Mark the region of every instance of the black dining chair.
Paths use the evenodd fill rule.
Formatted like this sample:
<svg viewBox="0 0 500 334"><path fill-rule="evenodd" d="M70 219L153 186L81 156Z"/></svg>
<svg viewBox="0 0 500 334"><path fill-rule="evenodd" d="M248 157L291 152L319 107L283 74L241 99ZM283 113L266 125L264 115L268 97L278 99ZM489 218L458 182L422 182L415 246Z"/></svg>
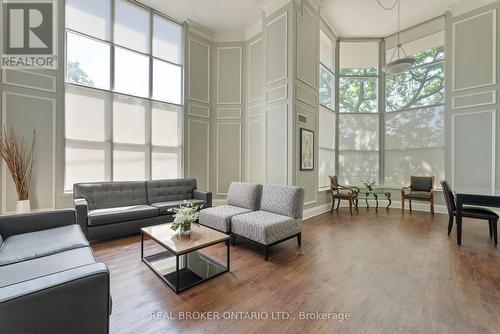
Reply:
<svg viewBox="0 0 500 334"><path fill-rule="evenodd" d="M483 220L487 220L489 225L489 229L490 239L493 238L494 240L494 244L497 245L497 224L499 217L496 213L488 209L484 208L475 207L469 206L463 206L463 217L465 217ZM441 183L444 196L449 215L448 234L449 236L452 230L454 219L456 216L456 206L454 196L447 181L443 180ZM461 229L461 226L457 225L457 229ZM461 230L456 232L458 236L459 232L461 235Z"/></svg>

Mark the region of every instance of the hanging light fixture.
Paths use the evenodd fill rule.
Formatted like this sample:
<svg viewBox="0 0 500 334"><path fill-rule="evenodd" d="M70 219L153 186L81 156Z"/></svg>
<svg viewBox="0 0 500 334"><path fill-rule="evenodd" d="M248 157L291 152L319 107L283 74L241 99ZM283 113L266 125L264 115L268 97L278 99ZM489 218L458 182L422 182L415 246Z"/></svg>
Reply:
<svg viewBox="0 0 500 334"><path fill-rule="evenodd" d="M393 6L388 8L383 5L379 0L377 0L378 3L383 9L388 11L393 9L397 4L398 8L398 16L397 39L397 46L394 50L390 59L389 63L384 66L382 70L385 74L389 75L401 73L406 71L413 67L415 63L415 59L407 56L400 42L400 0L396 0ZM405 56L401 59L401 53ZM394 58L397 54L397 59L394 60Z"/></svg>

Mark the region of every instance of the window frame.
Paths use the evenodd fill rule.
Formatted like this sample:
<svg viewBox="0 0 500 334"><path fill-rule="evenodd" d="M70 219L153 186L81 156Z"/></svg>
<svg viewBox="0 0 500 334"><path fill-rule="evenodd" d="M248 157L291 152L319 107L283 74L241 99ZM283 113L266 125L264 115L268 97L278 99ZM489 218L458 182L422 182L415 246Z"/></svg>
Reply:
<svg viewBox="0 0 500 334"><path fill-rule="evenodd" d="M439 64L443 64L443 102L420 106L418 106L393 110L387 110L387 105L386 101L387 93L385 90L387 81L388 78L401 74L384 75L384 91L382 91L383 97L384 114L382 121L384 141L383 148L383 158L379 163L383 166L384 174L380 176L383 187L391 189L399 189L400 185L386 183L387 175L385 171L389 168L386 168L386 152L405 151L410 151L429 150L433 149L442 151L443 155L443 161L445 161L446 148L445 137L442 146L437 146L421 148L397 149L387 149L385 144L386 128L386 115L392 115L406 112L410 112L428 108L435 109L439 107L445 108L446 100L446 68L445 64L446 58L446 52L444 51L445 41L443 41L443 45L434 47L421 51L422 52L435 48L443 48L443 58L427 63L422 64L415 66L404 72L406 73L423 68L435 66ZM435 184L434 189L440 190L441 188L439 184ZM444 124L443 131L443 135L446 136L446 127ZM444 115L444 122L446 122L446 115ZM445 109L443 113L447 113ZM443 174L446 172L443 169Z"/></svg>
<svg viewBox="0 0 500 334"><path fill-rule="evenodd" d="M320 39L319 43L321 43L321 33L331 42L332 49L331 47L332 54L333 68L330 68L322 62L321 55L318 58L318 123L321 111L320 109L323 108L325 112L333 113L334 121L333 148L321 145L321 139L319 124L317 129L318 133L318 164L317 191L320 192L329 191L329 181L327 186L322 186L320 179L321 176L319 170L320 160L320 154L321 150L333 153L334 161L334 170L337 171L338 157L338 142L337 138L338 120L338 113L336 110L338 106L338 74L337 76L338 68L338 39L330 37L330 33L323 31L322 26L320 29ZM331 90L332 95L330 98L332 102L332 108L321 103L320 95L321 83L321 72L322 68L332 76L333 89ZM320 53L321 51L321 44L320 46Z"/></svg>
<svg viewBox="0 0 500 334"><path fill-rule="evenodd" d="M149 26L149 47L146 53L116 43L113 28L116 22L115 17L115 2L121 0L109 0L111 8L109 22L111 32L109 41L69 28L64 21L64 92L69 85L77 89L87 89L109 94L106 99L111 105L106 116L106 137L104 141L80 140L69 139L66 135L66 110L64 114L64 161L63 194L73 194L72 185L66 185L67 166L66 161L66 147L81 146L104 149L105 157L105 181L114 181L113 172L114 168L113 153L116 149L127 148L134 152L139 148L146 152L145 169L145 180L150 180L152 176L153 152L175 152L177 156L177 177L184 177L184 145L183 141L184 121L183 117L185 96L185 55L186 49L185 36L186 32L183 23L175 20L166 15L141 4L128 0L124 0L148 12ZM110 67L109 79L110 85L109 90L68 81L67 37L69 32L82 37L109 45L110 49L109 55ZM117 98L128 98L145 101L146 109L145 117L146 123L145 144L127 144L114 142L113 133L113 101ZM115 49L118 48L148 57L148 85L147 96L139 96L115 91ZM181 95L179 104L153 98L153 63L155 59L181 68L181 80L179 84L181 88ZM179 26L181 30L179 64L153 55L154 31L153 26L155 16L157 16ZM178 111L179 122L177 135L179 139L177 146L152 145L152 110L155 105L172 106Z"/></svg>

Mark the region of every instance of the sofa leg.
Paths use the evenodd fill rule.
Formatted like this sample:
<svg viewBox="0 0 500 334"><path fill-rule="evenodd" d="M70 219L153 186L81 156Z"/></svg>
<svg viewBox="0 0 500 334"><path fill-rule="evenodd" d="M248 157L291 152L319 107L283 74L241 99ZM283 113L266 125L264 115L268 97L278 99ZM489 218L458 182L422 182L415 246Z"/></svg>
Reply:
<svg viewBox="0 0 500 334"><path fill-rule="evenodd" d="M301 234L300 232L297 236L297 240L299 248L301 245Z"/></svg>
<svg viewBox="0 0 500 334"><path fill-rule="evenodd" d="M265 247L265 261L268 261L269 247L267 244Z"/></svg>
<svg viewBox="0 0 500 334"><path fill-rule="evenodd" d="M236 236L233 234L231 234L230 237L231 242L234 247L235 244Z"/></svg>
<svg viewBox="0 0 500 334"><path fill-rule="evenodd" d="M409 209L411 213L412 211L412 202L410 198L409 203Z"/></svg>

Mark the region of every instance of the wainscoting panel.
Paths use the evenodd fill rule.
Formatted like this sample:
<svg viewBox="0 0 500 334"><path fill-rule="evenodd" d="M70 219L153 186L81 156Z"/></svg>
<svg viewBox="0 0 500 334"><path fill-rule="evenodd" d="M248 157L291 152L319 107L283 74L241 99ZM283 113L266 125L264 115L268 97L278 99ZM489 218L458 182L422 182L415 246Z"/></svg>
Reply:
<svg viewBox="0 0 500 334"><path fill-rule="evenodd" d="M496 83L496 10L491 10L465 19L454 23L453 26L453 49L452 53L453 61L452 78L453 91L458 91L491 85ZM469 66L472 62L475 66Z"/></svg>
<svg viewBox="0 0 500 334"><path fill-rule="evenodd" d="M202 42L195 39L189 39L188 46L189 46L188 71L188 76L189 80L188 87L188 99L195 101L206 103L209 103L210 89L209 90L210 82L210 46Z"/></svg>
<svg viewBox="0 0 500 334"><path fill-rule="evenodd" d="M481 106L485 105L494 104L496 103L496 89L487 91L471 94L456 96L452 96L452 109L460 109L464 108Z"/></svg>
<svg viewBox="0 0 500 334"><path fill-rule="evenodd" d="M296 88L296 93L297 99L313 107L318 107L318 96L317 91L303 84L299 83L297 83Z"/></svg>
<svg viewBox="0 0 500 334"><path fill-rule="evenodd" d="M266 101L268 104L280 101L285 100L288 98L288 85L285 84L268 90L266 92Z"/></svg>
<svg viewBox="0 0 500 334"><path fill-rule="evenodd" d="M242 100L241 96L242 80L242 47L218 47L217 52L217 104L241 104Z"/></svg>
<svg viewBox="0 0 500 334"><path fill-rule="evenodd" d="M56 92L56 77L51 75L44 74L32 71L22 70L18 70L4 69L2 72L2 82L9 85L38 90L50 92Z"/></svg>
<svg viewBox="0 0 500 334"><path fill-rule="evenodd" d="M241 134L241 123L237 122L232 123L217 123L217 129L216 150L217 154L216 167L216 195L227 195L228 190L231 182L239 182L242 178L241 172L242 168L242 158L241 145L242 141Z"/></svg>
<svg viewBox="0 0 500 334"><path fill-rule="evenodd" d="M263 38L261 37L248 45L248 102L252 102L262 100L264 97L264 72L265 64L263 44Z"/></svg>
<svg viewBox="0 0 500 334"><path fill-rule="evenodd" d="M187 165L188 177L192 177L197 179L197 185L200 190L207 191L209 187L209 151L210 145L209 122L189 119L188 122L188 132L187 136L188 140L187 157Z"/></svg>
<svg viewBox="0 0 500 334"><path fill-rule="evenodd" d="M267 52L267 64L266 83L268 84L288 78L288 55L287 51L288 47L288 12L285 12L266 24Z"/></svg>
<svg viewBox="0 0 500 334"><path fill-rule="evenodd" d="M247 178L249 182L262 183L266 183L266 138L265 117L255 117L247 121Z"/></svg>
<svg viewBox="0 0 500 334"><path fill-rule="evenodd" d="M248 109L248 117L254 117L262 115L264 115L265 111L265 106L262 104L258 104L260 105L249 106Z"/></svg>
<svg viewBox="0 0 500 334"><path fill-rule="evenodd" d="M49 209L55 208L55 203L56 135L56 103L55 99L8 92L3 92L2 97L2 124L8 128L13 126L18 134L31 137L35 130L35 147L37 158L35 162L32 179L30 200L32 209L36 210ZM17 198L14 184L4 162L3 161L2 176L2 212L11 212L15 211L16 207Z"/></svg>
<svg viewBox="0 0 500 334"><path fill-rule="evenodd" d="M318 23L315 17L308 8L307 6L303 5L302 8L302 16L297 14L297 79L298 79L316 90L318 86L318 77L319 73L317 59L319 59L318 54Z"/></svg>
<svg viewBox="0 0 500 334"><path fill-rule="evenodd" d="M287 130L288 124L288 108L286 104L267 111L267 183L276 184L287 184L288 176L288 170L287 166L288 162L288 134Z"/></svg>
<svg viewBox="0 0 500 334"><path fill-rule="evenodd" d="M220 119L240 119L242 115L241 114L241 108L218 108L217 111L217 118Z"/></svg>
<svg viewBox="0 0 500 334"><path fill-rule="evenodd" d="M209 118L209 107L198 104L192 103L188 103L188 114L191 116L195 116L205 118Z"/></svg>
<svg viewBox="0 0 500 334"><path fill-rule="evenodd" d="M456 191L481 194L495 193L496 130L496 112L492 110L490 111L485 111L457 114L452 115L452 138L453 142L452 153L452 180L453 186Z"/></svg>

